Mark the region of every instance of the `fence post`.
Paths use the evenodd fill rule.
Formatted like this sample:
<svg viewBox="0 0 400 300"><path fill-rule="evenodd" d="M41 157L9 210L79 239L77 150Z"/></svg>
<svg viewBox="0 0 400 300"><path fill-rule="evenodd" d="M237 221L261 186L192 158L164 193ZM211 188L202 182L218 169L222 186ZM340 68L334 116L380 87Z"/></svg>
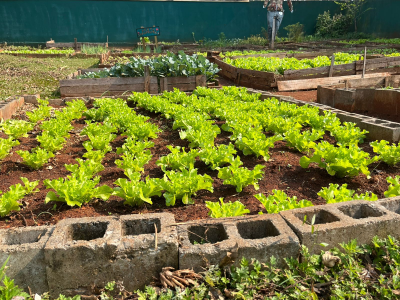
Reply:
<svg viewBox="0 0 400 300"><path fill-rule="evenodd" d="M150 71L149 66L144 66L144 88L145 92L151 93L150 92Z"/></svg>

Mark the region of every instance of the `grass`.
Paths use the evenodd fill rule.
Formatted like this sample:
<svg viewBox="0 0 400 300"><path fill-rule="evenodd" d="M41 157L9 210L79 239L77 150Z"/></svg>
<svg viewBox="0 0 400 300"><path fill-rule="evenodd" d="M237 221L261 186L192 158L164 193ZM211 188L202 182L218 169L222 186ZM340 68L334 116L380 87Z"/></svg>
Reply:
<svg viewBox="0 0 400 300"><path fill-rule="evenodd" d="M56 98L60 97L58 89L59 85L59 80L74 72L79 68L85 68L96 67L99 61L95 58L88 59L68 58L37 58L19 57L8 55L0 55L0 100L4 100L13 96L27 94L40 94L42 98Z"/></svg>
<svg viewBox="0 0 400 300"><path fill-rule="evenodd" d="M108 52L109 50L107 48L100 46L89 46L85 44L83 44L82 47L81 52L85 54L91 55L94 54L103 54Z"/></svg>

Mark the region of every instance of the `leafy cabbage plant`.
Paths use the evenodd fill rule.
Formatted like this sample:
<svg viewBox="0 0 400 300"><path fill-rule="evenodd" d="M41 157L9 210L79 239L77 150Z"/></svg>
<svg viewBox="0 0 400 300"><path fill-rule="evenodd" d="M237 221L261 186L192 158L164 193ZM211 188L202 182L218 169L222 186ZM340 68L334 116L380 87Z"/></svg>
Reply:
<svg viewBox="0 0 400 300"><path fill-rule="evenodd" d="M249 185L253 185L256 190L259 190L258 181L262 179L263 175L263 170L264 166L260 165L256 165L252 171L244 167L239 167L244 163L240 161L240 157L236 157L236 159L232 161L230 166L222 168L220 168L218 174L218 178L223 179L223 184L230 184L235 186L237 192L241 192L243 188Z"/></svg>
<svg viewBox="0 0 400 300"><path fill-rule="evenodd" d="M272 194L267 197L261 193L253 196L258 199L265 208L268 213L278 213L282 211L298 208L308 207L313 205L310 201L306 200L302 200L298 201L296 196L290 197L283 191L274 189Z"/></svg>
<svg viewBox="0 0 400 300"><path fill-rule="evenodd" d="M224 203L223 198L219 198L219 202L215 202L207 201L205 202L206 206L209 210L208 214L213 218L219 218L232 217L241 216L250 213L250 210L246 209L245 205L243 204L239 201Z"/></svg>
<svg viewBox="0 0 400 300"><path fill-rule="evenodd" d="M400 162L400 145L396 145L394 142L391 146L388 141L382 140L380 141L375 141L369 144L373 147L373 151L378 154L379 154L379 160L383 161L389 165L393 166Z"/></svg>
<svg viewBox="0 0 400 300"><path fill-rule="evenodd" d="M326 169L329 175L341 178L346 176L353 177L362 173L369 178L370 171L368 169L368 165L378 160L377 157L370 158L369 154L363 151L357 145L350 145L349 147L341 146L337 147L326 141L323 141L313 146L315 150L311 157L303 156L300 160L301 167L308 168L311 163L317 163L321 167Z"/></svg>
<svg viewBox="0 0 400 300"><path fill-rule="evenodd" d="M328 188L324 186L319 193L318 191L318 196L322 197L328 204L333 203L343 202L355 200L361 200L374 201L378 200L378 196L373 193L356 194L354 190L347 189L347 184L343 184L340 188L339 185L331 183Z"/></svg>

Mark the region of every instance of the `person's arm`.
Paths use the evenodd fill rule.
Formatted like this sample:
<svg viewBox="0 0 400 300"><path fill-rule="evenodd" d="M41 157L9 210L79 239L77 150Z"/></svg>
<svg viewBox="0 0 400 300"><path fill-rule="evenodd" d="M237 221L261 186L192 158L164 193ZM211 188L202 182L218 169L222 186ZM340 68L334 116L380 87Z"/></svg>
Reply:
<svg viewBox="0 0 400 300"><path fill-rule="evenodd" d="M293 5L291 0L287 0L290 11L293 12Z"/></svg>
<svg viewBox="0 0 400 300"><path fill-rule="evenodd" d="M266 8L268 4L269 0L265 0L264 3L263 8Z"/></svg>

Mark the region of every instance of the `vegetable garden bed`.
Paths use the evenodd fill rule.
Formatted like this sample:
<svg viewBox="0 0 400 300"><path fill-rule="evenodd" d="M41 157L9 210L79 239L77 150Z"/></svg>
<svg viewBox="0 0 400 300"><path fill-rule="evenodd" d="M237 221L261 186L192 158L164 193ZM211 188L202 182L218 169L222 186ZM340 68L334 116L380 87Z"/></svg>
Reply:
<svg viewBox="0 0 400 300"><path fill-rule="evenodd" d="M151 94L157 94L164 91L171 91L175 88L178 88L183 91L191 91L195 90L197 86L206 86L206 75L172 77L158 78L154 76L134 77L128 77L122 78L118 77L77 79L77 76L83 75L87 73L99 71L101 69L87 69L85 70L81 70L67 77L69 79L60 80L60 91L61 97L77 97L90 96L94 97L103 96L119 96L128 94L132 92L148 92Z"/></svg>
<svg viewBox="0 0 400 300"><path fill-rule="evenodd" d="M373 159L368 166L365 156L374 156L373 149L368 142L358 141L359 146L342 146L350 140L356 143L362 134L352 127L340 126L336 118L328 113L320 117L318 107L312 108L270 100L260 101L257 95L247 94L246 90L231 87L220 90L198 89L192 97L178 92L167 93L161 98L138 93L131 97L128 108L123 100L109 99L98 100L82 117L81 113L86 110L79 102L73 102L61 112L56 112L50 122L40 120L42 115L47 119L45 104L35 116L40 118L37 124L24 130L28 132L27 137L13 135L6 127L0 137L4 139L12 135L19 140L1 162L0 189L6 192L13 185L21 182L20 177L25 177L31 182L38 180L38 193L31 193L35 188L33 183L29 184L31 188L19 196L21 209L0 220L0 227L30 226L56 223L63 218L154 212L172 212L178 222L208 218L207 200L215 204L223 197L225 203L239 200L251 214L273 212L282 206L286 208L329 203L357 198L381 198L397 193L399 184L392 178L390 187L386 177L400 175L399 168L382 163L383 157ZM353 165L341 169L340 165L329 164L324 167L312 164L306 167L308 157L317 162L311 155L315 137L318 145L325 147L326 151L338 151L337 160L346 159L345 151L353 151L360 156L358 162L351 160ZM22 150L30 151L39 145L43 148L53 148L53 157L39 154L40 159L32 159L31 164L36 170L24 164L20 155L29 158ZM332 197L327 196L331 189L343 193ZM306 135L311 133L310 127L314 128L311 140L306 140ZM108 198L112 187L115 193L106 201L99 200ZM254 121L267 122L260 128ZM307 131L299 136L299 126ZM91 148L107 150L104 154ZM12 211L19 208L12 201ZM13 200L11 192L3 194ZM57 132L57 143L51 132ZM186 185L189 190L177 192ZM24 125L20 124L17 128L23 132ZM244 210L236 205L236 213ZM280 140L279 134L283 134L286 140ZM1 209L3 216L7 215L7 210ZM327 189L331 183L339 185ZM187 149L184 154L178 146ZM107 120L112 126L100 122ZM337 144L337 140L341 141L342 147ZM217 149L221 152L218 160ZM372 191L376 196L367 193ZM308 200L297 203L301 199Z"/></svg>
<svg viewBox="0 0 400 300"><path fill-rule="evenodd" d="M215 75L219 70L215 65L211 63L203 56L194 55L192 56L187 55L183 52L179 52L178 54L168 53L165 56L148 58L146 59L131 57L127 63L118 63L109 69L104 69L82 70L69 76L67 80L60 80L60 92L62 97L87 96L116 95L120 95L135 91L141 92L145 91L154 94L160 92L173 90L174 87L178 88L183 91L192 91L198 86L206 86L208 82L213 82Z"/></svg>
<svg viewBox="0 0 400 300"><path fill-rule="evenodd" d="M219 74L241 86L250 87L258 89L267 90L277 86L281 91L295 90L299 90L303 89L301 84L295 85L297 80L303 80L307 83L305 89L315 89L322 83L318 80L308 81L309 79L322 78L328 77L331 72L333 77L361 74L364 67L364 61L357 61L350 63L335 65L331 71L331 66L327 66L295 70L286 69L280 74L273 72L259 71L248 69L239 68L227 63L218 57L214 57L213 63L216 63L221 70ZM388 57L371 59L367 59L366 66L366 73L381 73L388 72L397 73L400 69L400 57ZM236 58L233 62L237 62L238 60L243 60L243 58ZM229 58L227 62L232 62ZM292 81L287 83L284 81ZM244 60L249 59L244 57Z"/></svg>
<svg viewBox="0 0 400 300"><path fill-rule="evenodd" d="M357 79L351 80L338 84L322 86L318 87L317 101L322 104L353 113L358 113L383 119L398 122L400 121L400 94L399 90L400 84L400 75L393 75L364 79Z"/></svg>

